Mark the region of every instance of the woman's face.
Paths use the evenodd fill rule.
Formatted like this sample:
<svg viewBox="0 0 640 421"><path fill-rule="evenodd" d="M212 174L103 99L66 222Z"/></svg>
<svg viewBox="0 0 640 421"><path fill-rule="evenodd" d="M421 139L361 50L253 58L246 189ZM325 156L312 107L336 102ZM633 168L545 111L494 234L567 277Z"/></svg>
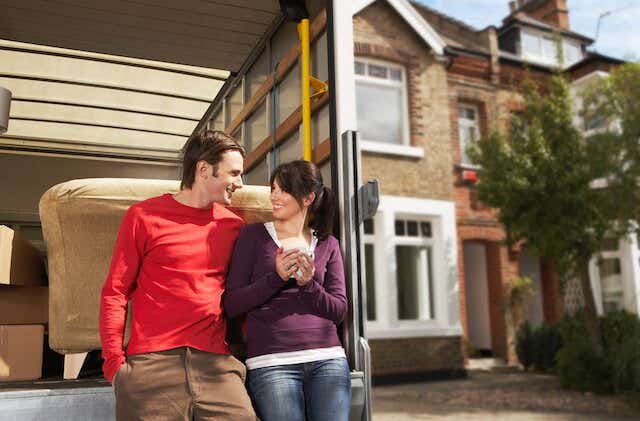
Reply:
<svg viewBox="0 0 640 421"><path fill-rule="evenodd" d="M285 220L293 217L302 212L302 209L294 197L290 194L282 190L276 180L274 180L271 189L270 199L272 204L274 218L278 220Z"/></svg>

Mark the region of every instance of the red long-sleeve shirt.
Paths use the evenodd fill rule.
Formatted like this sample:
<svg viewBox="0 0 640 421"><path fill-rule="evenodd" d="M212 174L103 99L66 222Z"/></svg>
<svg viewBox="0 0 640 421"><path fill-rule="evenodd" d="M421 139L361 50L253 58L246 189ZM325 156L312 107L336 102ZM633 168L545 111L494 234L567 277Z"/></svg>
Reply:
<svg viewBox="0 0 640 421"><path fill-rule="evenodd" d="M185 346L209 352L224 354L229 352L225 340L226 328L221 301L229 262L235 240L243 223L240 217L218 204L206 209L193 208L177 202L169 193L132 205L123 218L114 251L109 274L102 289L100 315L100 333L103 350L105 378L110 381L125 360L123 344L127 305L131 300L133 314L130 340L126 349L126 355L160 351Z"/></svg>

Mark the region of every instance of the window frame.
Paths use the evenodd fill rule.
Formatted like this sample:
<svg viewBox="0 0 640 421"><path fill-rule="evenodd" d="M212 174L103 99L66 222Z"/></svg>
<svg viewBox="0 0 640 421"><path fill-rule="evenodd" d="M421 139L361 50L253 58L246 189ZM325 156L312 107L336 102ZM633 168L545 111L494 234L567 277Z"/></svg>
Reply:
<svg viewBox="0 0 640 421"><path fill-rule="evenodd" d="M375 217L371 218L373 226L373 234L368 234L363 231L363 245L371 245L373 248L373 261L374 273L380 273L377 269L377 257L376 234L378 230ZM380 321L380 309L378 295L379 290L378 285L378 277L374 277L374 297L366 296L366 301L373 300L376 311L376 318L369 320L369 315L367 311L366 323L369 325L376 324ZM363 256L363 262L365 262L363 266L364 271L366 272L366 256ZM367 276L365 272L364 279L365 283L364 287L366 292L366 286ZM363 246L363 253L365 252ZM366 309L366 302L365 307Z"/></svg>
<svg viewBox="0 0 640 421"><path fill-rule="evenodd" d="M476 139L471 142L477 143L480 139L482 135L481 133L480 118L480 106L471 102L459 101L457 109L458 115L457 123L458 125L458 142L460 150L460 159L459 164L462 166L472 168L479 168L478 166L471 163L466 153L466 146L463 141L462 131L463 127L466 128L473 127L476 132ZM473 125L468 122L472 121L463 117L461 111L462 108L470 109L474 111L476 117Z"/></svg>
<svg viewBox="0 0 640 421"><path fill-rule="evenodd" d="M617 250L604 250L591 257L589 264L589 270L593 294L597 312L600 316L604 314L604 309L602 293L602 283L600 275L600 268L599 261L602 259L618 259L620 266L620 281L622 292L622 305L621 309L637 314L640 308L638 300L640 297L636 297L640 280L638 276L640 274L638 265L640 253L636 236L632 234L628 237L624 237L619 240Z"/></svg>
<svg viewBox="0 0 640 421"><path fill-rule="evenodd" d="M395 147L411 147L410 142L410 124L408 100L408 95L407 72L405 66L391 61L361 56L354 57L354 79L356 87L356 97L359 84L396 88L400 90L402 107L400 111L402 116L400 123L401 129L400 139L395 143L389 143L365 138L361 138L361 147L366 150L366 146L370 144L379 145L385 145L385 149L392 149ZM399 70L401 77L400 81L393 80L389 77L385 79L368 75L368 69L370 64L387 67L388 71L392 69ZM356 63L363 63L365 74L362 75L355 72ZM375 152L384 152L382 149ZM412 151L406 150L410 153Z"/></svg>
<svg viewBox="0 0 640 421"><path fill-rule="evenodd" d="M543 64L549 66L554 66L558 65L556 46L556 40L552 34L530 28L522 28L520 31L520 57L526 60ZM559 39L562 46L562 53L563 67L566 68L580 61L584 56L580 42L579 41L563 36ZM535 41L536 46L535 49L525 49L525 37L531 38L530 42ZM577 55L573 61L568 60L569 47L575 47ZM549 41L552 45L549 51ZM527 47L533 47L530 43Z"/></svg>
<svg viewBox="0 0 640 421"><path fill-rule="evenodd" d="M389 196L381 196L379 210L374 217L374 235L365 235L365 243L374 243L375 293L377 320L367 322L368 337L374 339L449 336L460 336L462 332L458 300L457 254L456 241L455 203L447 201ZM433 308L433 319L399 320L397 289L398 279L396 245L431 244L431 265ZM395 235L395 222L398 219L424 221L431 222L431 238L408 236L401 238Z"/></svg>
<svg viewBox="0 0 640 421"><path fill-rule="evenodd" d="M428 313L430 318L404 319L400 319L400 311L396 300L396 311L395 318L400 323L422 321L430 321L436 319L435 280L434 262L435 246L433 231L434 231L434 226L437 222L435 218L422 215L417 216L412 214L395 213L394 227L397 221L415 221L419 224L423 222L427 222L431 224L431 236L427 237L420 234L420 228L418 227L418 236L411 236L407 233L404 235L397 235L394 231L394 236L393 241L395 245L394 251L395 263L397 268L397 246L413 247L419 249L425 248L429 250L431 255L428 264L429 277L425 280L427 284L421 287L429 293L425 300L426 304L425 308L419 308L419 314ZM396 268L396 283L395 281L396 294L398 291L398 279L399 273Z"/></svg>

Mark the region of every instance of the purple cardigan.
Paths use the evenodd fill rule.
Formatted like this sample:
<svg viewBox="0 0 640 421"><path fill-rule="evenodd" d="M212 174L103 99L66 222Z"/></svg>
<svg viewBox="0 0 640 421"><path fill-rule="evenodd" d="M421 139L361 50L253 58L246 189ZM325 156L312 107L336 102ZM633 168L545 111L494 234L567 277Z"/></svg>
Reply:
<svg viewBox="0 0 640 421"><path fill-rule="evenodd" d="M318 242L314 253L315 276L305 287L291 286L275 272L275 256L277 247L262 223L244 226L236 241L229 269L223 303L227 316L231 318L247 313L247 358L268 354L337 346L341 345L335 326L341 322L347 310L347 303L343 263L338 242L333 235Z"/></svg>

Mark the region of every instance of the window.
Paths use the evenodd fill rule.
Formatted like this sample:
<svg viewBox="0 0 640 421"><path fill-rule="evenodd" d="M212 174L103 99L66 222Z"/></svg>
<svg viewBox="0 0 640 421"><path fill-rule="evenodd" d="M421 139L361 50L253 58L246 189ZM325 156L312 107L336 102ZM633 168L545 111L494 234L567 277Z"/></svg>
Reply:
<svg viewBox="0 0 640 421"><path fill-rule="evenodd" d="M478 141L480 137L479 118L478 107L470 104L461 104L458 109L458 127L460 144L461 158L461 164L467 165L471 165L472 163L467 153L467 148L472 144Z"/></svg>
<svg viewBox="0 0 640 421"><path fill-rule="evenodd" d="M455 202L390 196L381 196L379 209L374 217L364 223L364 252L363 265L366 271L362 287L366 292L367 330L369 338L400 338L457 336L461 334L459 306L451 305L458 300L457 260L455 249L456 235Z"/></svg>
<svg viewBox="0 0 640 421"><path fill-rule="evenodd" d="M364 221L364 241L365 263L366 287L366 299L367 321L373 321L377 320L376 291L375 261L374 257L375 247L375 242L374 238L375 230L373 219L368 219Z"/></svg>
<svg viewBox="0 0 640 421"><path fill-rule="evenodd" d="M592 260L593 290L599 312L605 313L617 310L625 309L625 295L624 291L622 259L623 255L621 248L623 242L615 238L605 239L603 248L597 257Z"/></svg>
<svg viewBox="0 0 640 421"><path fill-rule="evenodd" d="M413 219L396 219L395 224L395 247L397 275L396 292L397 298L398 320L432 320L435 316L433 298L432 250L431 229L431 223L427 221L421 221Z"/></svg>
<svg viewBox="0 0 640 421"><path fill-rule="evenodd" d="M558 39L547 33L540 32L529 30L523 30L521 33L521 48L520 55L522 58L543 63L549 65L555 65L558 61ZM562 39L563 66L567 67L579 61L582 57L581 47L579 43L568 39Z"/></svg>
<svg viewBox="0 0 640 421"><path fill-rule="evenodd" d="M521 37L521 56L541 56L541 50L540 39L536 36L527 32L523 31Z"/></svg>
<svg viewBox="0 0 640 421"><path fill-rule="evenodd" d="M556 64L557 60L557 47L556 42L553 38L545 36L540 37L541 49L541 57L544 61Z"/></svg>
<svg viewBox="0 0 640 421"><path fill-rule="evenodd" d="M622 275L620 257L614 258L604 258L599 261L599 275L601 287L602 303L603 312L606 313L624 308L624 295L622 281Z"/></svg>
<svg viewBox="0 0 640 421"><path fill-rule="evenodd" d="M358 58L355 62L356 100L358 124L362 140L390 144L405 145L409 144L408 135L408 118L405 73L404 67L394 64L376 60Z"/></svg>
<svg viewBox="0 0 640 421"><path fill-rule="evenodd" d="M563 43L563 58L565 66L570 66L575 63L581 60L582 56L581 48L579 44L564 40Z"/></svg>

